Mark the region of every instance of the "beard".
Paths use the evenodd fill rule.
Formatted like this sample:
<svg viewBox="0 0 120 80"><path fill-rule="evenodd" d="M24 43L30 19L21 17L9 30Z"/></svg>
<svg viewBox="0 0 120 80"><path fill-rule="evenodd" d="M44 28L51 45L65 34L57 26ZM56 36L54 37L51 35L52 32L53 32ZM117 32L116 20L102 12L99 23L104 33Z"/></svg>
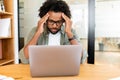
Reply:
<svg viewBox="0 0 120 80"><path fill-rule="evenodd" d="M59 33L58 32L62 29L58 28L51 28L47 27L49 32L53 34Z"/></svg>

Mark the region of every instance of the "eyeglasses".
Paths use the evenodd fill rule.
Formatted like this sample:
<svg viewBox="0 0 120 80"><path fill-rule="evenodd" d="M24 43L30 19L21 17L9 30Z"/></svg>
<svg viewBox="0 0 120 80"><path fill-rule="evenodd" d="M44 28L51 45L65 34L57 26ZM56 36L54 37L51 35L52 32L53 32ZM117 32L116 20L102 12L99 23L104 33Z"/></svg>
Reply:
<svg viewBox="0 0 120 80"><path fill-rule="evenodd" d="M63 24L64 20L55 21L53 20L48 19L47 21L49 25L53 25L56 24L57 26L61 26Z"/></svg>

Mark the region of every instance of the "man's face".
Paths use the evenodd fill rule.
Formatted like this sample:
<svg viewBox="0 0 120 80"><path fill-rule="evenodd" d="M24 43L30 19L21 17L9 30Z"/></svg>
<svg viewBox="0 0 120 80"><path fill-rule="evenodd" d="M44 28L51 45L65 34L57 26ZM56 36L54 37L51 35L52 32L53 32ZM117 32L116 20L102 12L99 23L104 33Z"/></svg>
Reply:
<svg viewBox="0 0 120 80"><path fill-rule="evenodd" d="M47 21L48 30L53 34L55 34L60 30L63 23L62 13L60 12L56 12L50 11L48 12L49 16L49 17Z"/></svg>

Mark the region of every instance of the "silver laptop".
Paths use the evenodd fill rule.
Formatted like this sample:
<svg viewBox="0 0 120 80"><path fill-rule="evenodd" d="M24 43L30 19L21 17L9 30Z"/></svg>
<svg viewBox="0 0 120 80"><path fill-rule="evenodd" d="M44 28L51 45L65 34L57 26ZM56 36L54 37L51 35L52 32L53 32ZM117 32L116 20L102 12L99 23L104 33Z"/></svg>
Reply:
<svg viewBox="0 0 120 80"><path fill-rule="evenodd" d="M32 77L43 76L58 76L73 75L78 75L79 73L80 66L81 54L82 50L80 45L64 45L56 46L40 45L33 45L29 46L29 55L30 69L31 75Z"/></svg>

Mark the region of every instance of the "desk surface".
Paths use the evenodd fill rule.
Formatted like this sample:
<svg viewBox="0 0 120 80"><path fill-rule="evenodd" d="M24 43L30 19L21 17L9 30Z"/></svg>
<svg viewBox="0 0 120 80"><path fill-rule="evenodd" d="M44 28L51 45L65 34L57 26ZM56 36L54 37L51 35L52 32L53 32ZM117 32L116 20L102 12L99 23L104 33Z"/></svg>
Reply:
<svg viewBox="0 0 120 80"><path fill-rule="evenodd" d="M16 64L12 65L0 66L0 74L3 75L9 76L15 78L15 80L108 80L112 78L120 77L120 67L115 66L111 65L103 65L87 64L82 64L80 68L80 72L79 75L75 76L69 76L53 77L46 77L32 78L30 74L30 69L28 64Z"/></svg>

